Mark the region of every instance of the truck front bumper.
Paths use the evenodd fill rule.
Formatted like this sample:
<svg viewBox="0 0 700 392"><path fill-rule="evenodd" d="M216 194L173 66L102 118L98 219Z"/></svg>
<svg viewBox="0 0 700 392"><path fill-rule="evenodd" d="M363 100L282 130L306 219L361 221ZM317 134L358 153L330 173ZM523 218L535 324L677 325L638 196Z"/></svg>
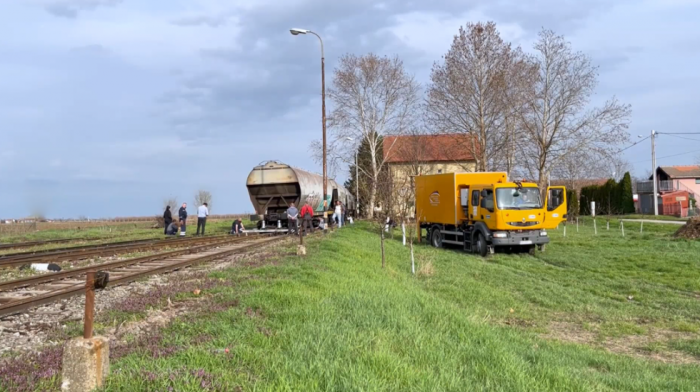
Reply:
<svg viewBox="0 0 700 392"><path fill-rule="evenodd" d="M498 238L492 237L491 241L494 246L516 246L541 245L549 243L549 237L540 235L541 230L534 230L520 233L514 232L509 232L507 238Z"/></svg>

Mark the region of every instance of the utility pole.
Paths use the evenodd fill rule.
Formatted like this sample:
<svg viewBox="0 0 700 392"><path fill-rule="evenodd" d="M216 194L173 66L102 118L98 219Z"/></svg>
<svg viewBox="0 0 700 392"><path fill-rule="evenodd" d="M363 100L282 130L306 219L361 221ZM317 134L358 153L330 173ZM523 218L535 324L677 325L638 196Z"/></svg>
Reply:
<svg viewBox="0 0 700 392"><path fill-rule="evenodd" d="M652 162L653 184L653 197L654 215L658 217L657 189L657 184L656 165L655 144L655 140L656 134L655 130L651 130L651 140Z"/></svg>
<svg viewBox="0 0 700 392"><path fill-rule="evenodd" d="M357 219L359 215L359 181L358 160L358 153L359 147L355 152L356 176L355 180L356 186L356 214L355 219Z"/></svg>

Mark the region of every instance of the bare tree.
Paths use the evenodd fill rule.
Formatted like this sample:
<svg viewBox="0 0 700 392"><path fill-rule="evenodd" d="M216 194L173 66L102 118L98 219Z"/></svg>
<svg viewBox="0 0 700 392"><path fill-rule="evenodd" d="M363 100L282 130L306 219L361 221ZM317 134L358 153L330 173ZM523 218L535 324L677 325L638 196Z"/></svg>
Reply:
<svg viewBox="0 0 700 392"><path fill-rule="evenodd" d="M331 133L329 156L342 157L343 162L348 163L354 161L354 150L349 147L366 140L371 157L368 171L361 167L363 176L369 183L368 217L373 218L377 197L377 188L387 164L385 156L389 153L394 144L387 146L382 144L383 136L401 134L414 125L418 118L420 86L404 68L403 63L398 57L391 58L368 54L360 57L349 54L342 57L334 72L333 85L328 94L333 103L334 108L329 117L329 126ZM315 151L319 151L317 142L312 147ZM332 157L329 162L335 162Z"/></svg>
<svg viewBox="0 0 700 392"><path fill-rule="evenodd" d="M564 38L548 30L544 30L539 33L539 38L534 47L536 54L532 59L538 67L538 74L525 110L519 114L524 134L521 145L521 158L530 177L537 178L540 188L544 186L552 170L568 155L582 150L609 156L618 150L617 146L630 138L627 129L631 114L631 106L620 104L614 96L601 107L591 109L587 109L597 84L597 67L592 66L589 58L582 53L573 51L570 44Z"/></svg>
<svg viewBox="0 0 700 392"><path fill-rule="evenodd" d="M434 132L457 135L469 135L470 137L455 138L455 142L471 153L475 159L477 171L492 170L498 166L508 166L508 161L505 157L513 158L513 154L503 154L509 145L507 140L513 140L516 127L513 116L524 95L522 91L526 84L521 83L521 76L531 74L529 63L524 61L524 56L519 48L512 49L510 44L503 41L494 22L467 24L466 28L460 27L459 32L454 38L451 48L443 58L443 62L434 64L431 75L431 82L426 103L426 120Z"/></svg>
<svg viewBox="0 0 700 392"><path fill-rule="evenodd" d="M194 198L196 206L199 206L205 203L207 203L209 209L211 209L212 194L209 192L204 190L200 190L195 194Z"/></svg>
<svg viewBox="0 0 700 392"><path fill-rule="evenodd" d="M176 197L171 197L163 200L163 209L164 209L169 206L172 212L177 211L178 201Z"/></svg>

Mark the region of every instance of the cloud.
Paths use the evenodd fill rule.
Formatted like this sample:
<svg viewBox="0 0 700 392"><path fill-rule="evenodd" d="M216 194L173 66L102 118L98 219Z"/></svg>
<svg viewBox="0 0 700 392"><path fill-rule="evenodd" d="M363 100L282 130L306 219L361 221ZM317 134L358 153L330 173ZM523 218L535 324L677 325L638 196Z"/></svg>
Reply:
<svg viewBox="0 0 700 392"><path fill-rule="evenodd" d="M45 9L54 16L68 18L72 19L76 18L81 11L90 11L103 6L114 6L122 2L124 0L54 0L45 4Z"/></svg>
<svg viewBox="0 0 700 392"><path fill-rule="evenodd" d="M180 26L200 26L205 25L214 28L226 25L229 20L229 15L212 16L201 15L195 16L183 17L175 20L170 23Z"/></svg>
<svg viewBox="0 0 700 392"><path fill-rule="evenodd" d="M321 171L308 152L310 141L321 138L320 45L313 35L291 36L290 27L313 29L324 39L326 87L331 89L338 58L345 53L398 55L421 83L428 83L431 65L447 51L459 27L471 22L495 20L503 37L528 49L542 26L566 35L576 49L588 54L600 68L599 99L615 96L634 105L634 129L671 128L678 132L691 132L693 108L700 104L692 92L700 88L700 80L692 65L700 61L696 48L700 38L694 17L700 10L695 0L664 1L536 0L526 3L514 0L351 1L293 0L190 0L186 1L32 0L60 19L48 17L12 1L0 2L0 22L14 39L0 42L3 57L0 73L13 76L0 80L0 116L3 120L3 140L0 146L0 173L9 186L48 196L51 216L114 216L158 213L163 197L171 195L188 202L199 187L213 191L219 213L251 211L244 181L252 166L264 160L275 159L314 171ZM12 214L23 215L30 208L20 195L0 193L0 205L17 205ZM672 155L675 144L659 139L659 154ZM648 153L641 144L628 151ZM328 114L334 103L328 100Z"/></svg>

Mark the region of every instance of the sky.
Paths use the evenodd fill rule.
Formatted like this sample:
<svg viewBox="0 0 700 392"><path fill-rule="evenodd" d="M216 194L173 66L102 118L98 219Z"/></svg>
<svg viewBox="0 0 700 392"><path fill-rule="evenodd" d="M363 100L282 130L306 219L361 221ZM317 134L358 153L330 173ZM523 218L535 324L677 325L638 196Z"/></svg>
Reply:
<svg viewBox="0 0 700 392"><path fill-rule="evenodd" d="M195 192L201 188L213 193L211 213L253 212L244 184L251 169L262 161L277 160L315 172L322 171L309 152L309 144L321 136L320 45L312 35L291 36L289 28L308 28L320 34L324 41L328 84L338 58L345 53L400 56L408 70L423 84L428 83L431 66L445 54L460 26L479 21L496 21L503 38L530 51L538 32L544 27L566 36L575 49L587 53L600 68L594 103L614 97L633 106L630 134L647 136L653 128L658 132L700 132L694 117L700 105L700 28L697 24L700 0L434 0L430 1L216 0L7 0L0 2L0 156L0 218L20 218L37 212L52 218L160 215L164 199L174 197L193 206ZM658 165L692 164L700 151L700 135L660 135L657 141ZM646 141L623 152L638 176L651 169L650 142ZM342 182L348 175L341 169L336 178Z"/></svg>

